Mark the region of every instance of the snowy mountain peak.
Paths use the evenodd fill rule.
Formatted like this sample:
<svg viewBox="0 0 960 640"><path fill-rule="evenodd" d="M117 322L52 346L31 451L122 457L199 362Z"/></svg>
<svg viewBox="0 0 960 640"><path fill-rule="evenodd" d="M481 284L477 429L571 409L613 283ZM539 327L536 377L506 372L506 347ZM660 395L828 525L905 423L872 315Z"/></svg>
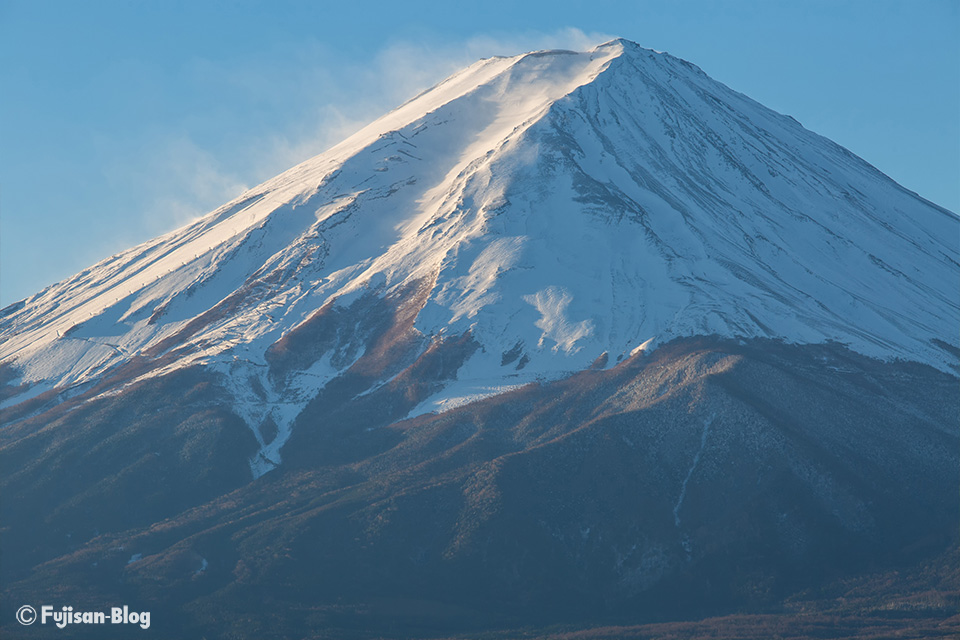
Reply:
<svg viewBox="0 0 960 640"><path fill-rule="evenodd" d="M356 301L373 297L409 307L424 348L444 336L469 336L476 347L448 383L413 412L442 409L538 379L615 363L673 337L708 334L808 342L839 341L867 355L920 361L948 371L955 369L959 218L904 189L851 153L710 78L688 62L617 39L585 52L547 51L477 61L323 153L258 186L191 225L119 254L4 311L0 327L0 361L14 371L8 406L50 389L85 390L117 367L139 357L145 377L201 363L222 371L240 412L254 428L269 417L281 434L268 443L260 433L262 472L274 464L294 418L318 390L352 366L366 348L344 328L315 360L279 378L269 373L269 350L321 312L357 313Z"/></svg>

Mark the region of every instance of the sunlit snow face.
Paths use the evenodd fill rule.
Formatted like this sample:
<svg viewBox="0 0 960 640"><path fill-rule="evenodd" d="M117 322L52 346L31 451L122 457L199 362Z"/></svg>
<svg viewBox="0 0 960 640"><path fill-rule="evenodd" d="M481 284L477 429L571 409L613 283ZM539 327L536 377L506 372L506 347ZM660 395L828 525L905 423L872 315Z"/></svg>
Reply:
<svg viewBox="0 0 960 640"><path fill-rule="evenodd" d="M154 376L198 363L223 372L253 428L270 418L279 436L258 438L265 464L272 464L304 402L363 355L343 328L327 351L284 377L268 374L267 351L327 305L348 316L356 301L393 296L394 316L409 318L409 330L429 341L467 334L478 345L443 389L420 407L429 410L533 380L564 376L601 360L611 367L646 343L693 335L772 337L799 342L839 341L870 355L913 358L947 369L952 359L932 340L953 340L954 295L957 219L910 194L846 151L710 79L684 61L617 41L583 53L551 52L479 61L373 123L328 151L270 180L187 227L113 257L42 293L3 319L0 358L16 367L26 393L87 383L138 354L157 363L141 375ZM276 397L297 399L281 408Z"/></svg>

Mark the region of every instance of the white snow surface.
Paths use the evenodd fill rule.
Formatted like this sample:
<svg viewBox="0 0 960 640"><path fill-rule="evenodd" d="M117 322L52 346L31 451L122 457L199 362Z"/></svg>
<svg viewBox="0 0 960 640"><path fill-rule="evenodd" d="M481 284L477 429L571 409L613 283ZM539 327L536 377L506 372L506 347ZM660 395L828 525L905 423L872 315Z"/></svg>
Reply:
<svg viewBox="0 0 960 640"><path fill-rule="evenodd" d="M279 385L266 374L266 349L332 298L341 304L362 292L388 293L424 276L435 282L415 327L426 336L459 335L468 329L480 346L452 384L414 411L441 410L536 379L553 378L586 368L605 351L612 367L622 357L674 337L705 334L780 338L797 343L841 342L866 355L920 361L954 373L957 361L932 340L957 345L960 224L956 215L909 192L851 153L710 78L683 60L618 39L586 52L551 51L481 60L406 103L326 152L262 184L184 228L123 252L4 310L0 323L0 362L12 366L25 390L5 402L6 407L48 388L83 388L136 355L155 357L176 347L180 355L144 376L202 363L224 373L238 410L262 442L253 464L257 476L279 463L279 451L297 414L325 383L343 371L326 358ZM280 431L270 444L264 443L256 427L269 415ZM525 366L502 362L510 349L523 351Z"/></svg>

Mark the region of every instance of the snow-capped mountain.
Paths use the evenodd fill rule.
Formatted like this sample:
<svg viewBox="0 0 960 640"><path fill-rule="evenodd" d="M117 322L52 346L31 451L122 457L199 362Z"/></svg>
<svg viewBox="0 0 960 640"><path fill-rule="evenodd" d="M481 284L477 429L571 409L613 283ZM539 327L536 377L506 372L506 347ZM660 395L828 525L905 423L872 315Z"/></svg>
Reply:
<svg viewBox="0 0 960 640"><path fill-rule="evenodd" d="M757 639L800 628L814 635L956 637L956 470L958 466L958 217L901 188L849 152L705 76L687 62L617 40L583 53L556 51L482 60L415 98L337 146L248 192L193 224L104 261L0 313L0 555L0 611L42 603L96 612L111 602L154 612L156 637L548 637L567 624L585 637L691 637L688 622L630 629L629 625L726 615L702 627ZM2 637L31 637L32 631L3 615ZM75 627L75 638L103 631Z"/></svg>
<svg viewBox="0 0 960 640"><path fill-rule="evenodd" d="M275 467L298 414L329 383L355 364L369 345L343 329L322 350L278 373L270 358L280 345L324 310L343 312L358 331L364 321L358 300L389 298L415 317L419 356L440 339L463 337L475 345L462 365L408 415L448 409L537 380L555 379L589 368L608 368L637 351L681 336L773 337L794 343L838 342L869 356L919 361L948 372L956 370L960 222L957 216L912 194L851 153L710 78L683 60L616 39L587 52L549 51L479 61L391 112L326 152L264 183L182 229L121 253L6 309L0 325L0 362L10 367L6 408L54 389L62 399L89 389L119 367L137 361L138 371L126 384L200 364L223 374L223 382L261 446L252 464L256 475ZM368 390L387 384L400 369L388 367ZM264 436L263 423L273 423L277 433Z"/></svg>

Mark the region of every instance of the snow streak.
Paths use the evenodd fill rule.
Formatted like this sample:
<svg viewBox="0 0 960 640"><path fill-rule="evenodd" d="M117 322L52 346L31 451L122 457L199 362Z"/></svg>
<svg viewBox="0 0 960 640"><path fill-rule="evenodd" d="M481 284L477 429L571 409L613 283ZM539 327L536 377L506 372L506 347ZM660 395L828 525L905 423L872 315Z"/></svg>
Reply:
<svg viewBox="0 0 960 640"><path fill-rule="evenodd" d="M679 514L686 492L688 483L694 472L698 464L705 447L710 427L716 415L713 414L705 420L701 438L700 448L696 453L686 476L683 481L680 494L677 502L673 509L675 522L675 526L679 528L680 524L680 518Z"/></svg>

